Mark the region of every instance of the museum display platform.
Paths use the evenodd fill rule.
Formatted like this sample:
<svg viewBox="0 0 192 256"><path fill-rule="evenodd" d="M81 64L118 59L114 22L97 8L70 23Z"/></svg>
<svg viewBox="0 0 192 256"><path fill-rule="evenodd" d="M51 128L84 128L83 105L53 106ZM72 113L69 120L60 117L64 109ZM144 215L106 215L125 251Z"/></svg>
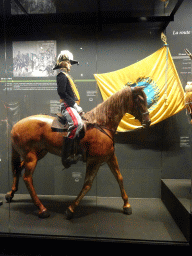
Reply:
<svg viewBox="0 0 192 256"><path fill-rule="evenodd" d="M11 204L4 202L0 209L0 228L2 232L9 233L32 235L55 236L83 238L91 238L122 240L134 240L173 243L188 244L187 240L177 225L164 205L160 198L130 198L130 202L132 207L133 215L127 215L123 214L122 209L123 203L121 197L100 197L86 196L80 205L77 209L72 220L66 220L65 216L65 212L67 208L74 199L74 196L39 196L45 206L49 209L51 216L46 219L38 219L38 213L31 200L29 195L23 194L16 194ZM0 193L0 198L3 200L4 195Z"/></svg>
<svg viewBox="0 0 192 256"><path fill-rule="evenodd" d="M175 221L180 228L187 240L190 241L190 220L191 216L190 212L191 202L191 180L189 179L162 179L161 184L161 196L162 200L172 216Z"/></svg>

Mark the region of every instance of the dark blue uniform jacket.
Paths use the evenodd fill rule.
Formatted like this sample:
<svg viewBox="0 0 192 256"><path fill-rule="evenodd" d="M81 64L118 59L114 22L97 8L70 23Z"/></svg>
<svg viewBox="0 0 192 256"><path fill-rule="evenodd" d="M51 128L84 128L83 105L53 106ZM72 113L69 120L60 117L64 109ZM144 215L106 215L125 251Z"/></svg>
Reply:
<svg viewBox="0 0 192 256"><path fill-rule="evenodd" d="M73 107L76 101L78 100L75 95L71 87L70 82L66 75L62 72L60 72L57 76L57 91L61 99L62 99L67 103L69 107Z"/></svg>

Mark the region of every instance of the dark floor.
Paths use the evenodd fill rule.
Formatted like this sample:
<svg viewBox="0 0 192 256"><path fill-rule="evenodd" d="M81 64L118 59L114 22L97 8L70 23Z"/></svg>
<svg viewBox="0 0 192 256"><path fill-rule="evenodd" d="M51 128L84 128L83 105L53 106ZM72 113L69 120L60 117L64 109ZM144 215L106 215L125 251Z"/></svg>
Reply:
<svg viewBox="0 0 192 256"><path fill-rule="evenodd" d="M3 200L3 204L0 208L0 232L10 233L31 234L58 236L73 236L93 238L103 238L122 239L158 241L179 242L187 242L181 231L177 226L161 200L158 198L150 199L146 198L142 199L132 198L128 201L131 203L133 214L128 216L122 213L123 202L121 198L85 197L77 209L73 219L69 221L65 217L65 211L75 197L69 196L39 196L45 206L49 209L51 216L47 219L39 219L37 213L38 213L29 196L27 195L16 194L11 204L6 203L4 199L4 195L0 194L0 201Z"/></svg>

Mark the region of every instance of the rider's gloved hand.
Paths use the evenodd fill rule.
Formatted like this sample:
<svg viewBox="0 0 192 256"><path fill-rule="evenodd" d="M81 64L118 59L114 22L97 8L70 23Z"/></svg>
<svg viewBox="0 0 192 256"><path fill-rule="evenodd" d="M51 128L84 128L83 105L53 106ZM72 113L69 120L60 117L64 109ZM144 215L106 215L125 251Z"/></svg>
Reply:
<svg viewBox="0 0 192 256"><path fill-rule="evenodd" d="M78 106L76 102L73 107L79 114L83 112L83 109L79 106Z"/></svg>

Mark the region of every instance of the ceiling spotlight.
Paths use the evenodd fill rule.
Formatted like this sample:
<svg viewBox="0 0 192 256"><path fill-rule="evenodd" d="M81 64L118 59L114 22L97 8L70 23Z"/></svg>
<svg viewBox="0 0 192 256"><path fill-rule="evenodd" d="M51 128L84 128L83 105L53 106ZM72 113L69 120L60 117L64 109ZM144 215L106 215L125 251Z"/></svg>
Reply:
<svg viewBox="0 0 192 256"><path fill-rule="evenodd" d="M143 21L147 21L147 18L145 17L140 17L140 20Z"/></svg>

